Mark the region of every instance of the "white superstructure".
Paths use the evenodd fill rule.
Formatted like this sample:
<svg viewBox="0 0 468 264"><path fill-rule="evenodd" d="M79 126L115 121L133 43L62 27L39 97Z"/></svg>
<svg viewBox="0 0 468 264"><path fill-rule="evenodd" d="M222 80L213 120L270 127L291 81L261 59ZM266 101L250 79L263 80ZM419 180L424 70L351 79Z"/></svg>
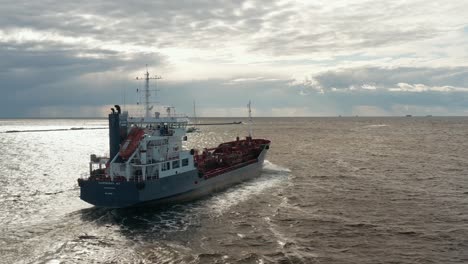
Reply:
<svg viewBox="0 0 468 264"><path fill-rule="evenodd" d="M110 167L109 174L112 180L116 177L122 176L129 180L136 176L140 178L136 180L156 179L173 175L194 169L193 158L189 150L183 150L182 141L187 139L185 130L189 119L182 117L151 117L147 118L129 118L126 120L128 124L128 134L133 129L137 128L143 130L144 134L140 140L137 149L127 159L123 159L120 155L116 155L110 163ZM123 117L127 114L124 112Z"/></svg>
<svg viewBox="0 0 468 264"><path fill-rule="evenodd" d="M143 79L145 83L144 96L145 94L144 111L144 117L129 117L128 112L120 113L120 106L118 109L117 118L118 128L120 135L120 145L118 154L110 157L110 161L106 158L99 158L92 154L90 165L90 170L91 176L96 169L102 174L109 176L112 181L122 179L129 181L142 181L163 178L189 171L195 169L193 155L195 151L184 150L182 142L187 139L186 134L186 128L189 121L186 116L176 115L174 107L165 107L166 113L163 117L159 112L154 112L153 116L149 113L153 108L150 101L149 79L162 79L158 76L152 78L147 70L143 78L137 78L138 80ZM106 169L103 168L103 164L106 164Z"/></svg>

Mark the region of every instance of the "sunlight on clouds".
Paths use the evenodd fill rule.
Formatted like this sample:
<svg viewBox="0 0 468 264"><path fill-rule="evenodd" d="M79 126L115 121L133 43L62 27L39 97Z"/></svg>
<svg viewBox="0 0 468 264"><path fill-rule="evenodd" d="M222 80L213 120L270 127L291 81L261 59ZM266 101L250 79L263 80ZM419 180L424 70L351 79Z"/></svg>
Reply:
<svg viewBox="0 0 468 264"><path fill-rule="evenodd" d="M0 29L0 41L5 43L11 42L21 44L32 42L56 42L70 45L85 44L85 45L93 43L95 40L89 37L75 37L65 36L55 32L49 31L41 31L35 30L31 28L12 28L14 29L4 30Z"/></svg>
<svg viewBox="0 0 468 264"><path fill-rule="evenodd" d="M248 77L244 78L240 78L232 79L224 83L224 84L228 85L232 85L237 84L249 82L271 82L282 81L282 79L269 78L263 77Z"/></svg>
<svg viewBox="0 0 468 264"><path fill-rule="evenodd" d="M377 89L375 85L365 84L361 86L362 89L367 90L375 90Z"/></svg>
<svg viewBox="0 0 468 264"><path fill-rule="evenodd" d="M466 88L462 87L444 86L429 86L422 84L413 84L413 85L406 83L398 83L396 88L389 88L388 90L392 92L430 92L428 91L437 92L468 92L468 87Z"/></svg>
<svg viewBox="0 0 468 264"><path fill-rule="evenodd" d="M163 85L170 87L164 93L179 104L186 104L176 92L182 92L185 97L200 97L201 104L200 115L232 116L243 115L239 93L260 101L256 107L257 115L296 115L373 114L386 115L401 114L394 105L417 105L442 114L463 113L464 97L468 89L468 50L467 17L468 1L379 1L357 0L311 1L289 0L274 1L252 0L239 2L211 1L193 1L188 5L182 2L132 2L106 1L81 3L51 0L47 9L38 8L41 3L27 2L21 5L5 2L0 11L0 77L7 92L6 98L18 98L16 104L1 101L2 113L16 112L24 115L31 102L30 96L41 98L42 113L50 115L101 112L87 101L93 98L93 104L109 104L110 100L117 100L125 88L132 90L139 86L131 81L145 71L145 65L149 64L151 74L164 75ZM62 105L68 102L85 105L83 109L76 111L64 109ZM86 92L95 93L95 97L85 97ZM112 98L102 97L112 90ZM439 105L440 96L444 98L444 105ZM50 77L61 75L60 80Z"/></svg>
<svg viewBox="0 0 468 264"><path fill-rule="evenodd" d="M81 36L67 36L51 31L40 31L29 28L14 28L16 29L2 30L0 28L0 42L6 43L11 42L16 44L39 43L43 43L48 44L53 43L57 43L76 48L80 50L90 50L91 52L96 49L103 49L113 51L122 52L122 56L128 53L154 52L155 48L140 45L120 43L119 41L111 40L105 41L91 37ZM84 56L84 53L79 53L83 56ZM45 45L43 48L47 48Z"/></svg>

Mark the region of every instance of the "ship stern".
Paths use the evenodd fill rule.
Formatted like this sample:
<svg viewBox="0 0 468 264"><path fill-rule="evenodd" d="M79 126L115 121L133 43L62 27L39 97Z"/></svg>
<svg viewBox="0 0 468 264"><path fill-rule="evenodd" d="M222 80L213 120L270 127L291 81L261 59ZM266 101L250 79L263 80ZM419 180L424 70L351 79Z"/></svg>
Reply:
<svg viewBox="0 0 468 264"><path fill-rule="evenodd" d="M139 203L139 183L133 182L120 182L100 181L96 181L79 179L78 183L80 187L80 199L88 203L98 207L117 208L129 207Z"/></svg>

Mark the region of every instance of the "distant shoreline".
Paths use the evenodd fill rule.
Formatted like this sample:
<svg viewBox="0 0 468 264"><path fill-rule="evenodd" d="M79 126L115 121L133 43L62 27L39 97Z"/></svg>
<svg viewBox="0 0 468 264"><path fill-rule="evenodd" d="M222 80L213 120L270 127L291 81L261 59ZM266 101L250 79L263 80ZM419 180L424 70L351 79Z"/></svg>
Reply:
<svg viewBox="0 0 468 264"><path fill-rule="evenodd" d="M253 119L263 119L286 118L409 118L407 119L416 118L453 118L468 117L468 115L450 116L421 115L401 116L354 116L348 115L350 116L258 116ZM0 120L107 120L107 117L1 117ZM197 117L203 119L247 119L247 117ZM193 117L188 116L189 119Z"/></svg>

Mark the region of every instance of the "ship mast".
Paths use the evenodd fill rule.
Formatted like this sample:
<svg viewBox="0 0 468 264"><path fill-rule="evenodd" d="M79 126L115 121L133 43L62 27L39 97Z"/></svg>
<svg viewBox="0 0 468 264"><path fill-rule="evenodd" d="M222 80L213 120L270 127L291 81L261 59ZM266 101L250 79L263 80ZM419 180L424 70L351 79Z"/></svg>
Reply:
<svg viewBox="0 0 468 264"><path fill-rule="evenodd" d="M145 82L145 101L144 106L145 114L144 118L148 118L151 116L150 112L153 107L153 106L150 105L150 101L149 100L150 96L149 81L151 79L157 80L158 79L162 79L162 77L157 75L153 77L150 77L147 66L146 64L146 73L144 74L144 78L142 78L136 77L137 80L144 80Z"/></svg>
<svg viewBox="0 0 468 264"><path fill-rule="evenodd" d="M195 100L193 100L193 116L195 124L195 126L198 122L196 114L196 111Z"/></svg>
<svg viewBox="0 0 468 264"><path fill-rule="evenodd" d="M249 122L249 137L252 138L252 122L251 107L251 102L249 99L249 102L247 106L248 106Z"/></svg>

